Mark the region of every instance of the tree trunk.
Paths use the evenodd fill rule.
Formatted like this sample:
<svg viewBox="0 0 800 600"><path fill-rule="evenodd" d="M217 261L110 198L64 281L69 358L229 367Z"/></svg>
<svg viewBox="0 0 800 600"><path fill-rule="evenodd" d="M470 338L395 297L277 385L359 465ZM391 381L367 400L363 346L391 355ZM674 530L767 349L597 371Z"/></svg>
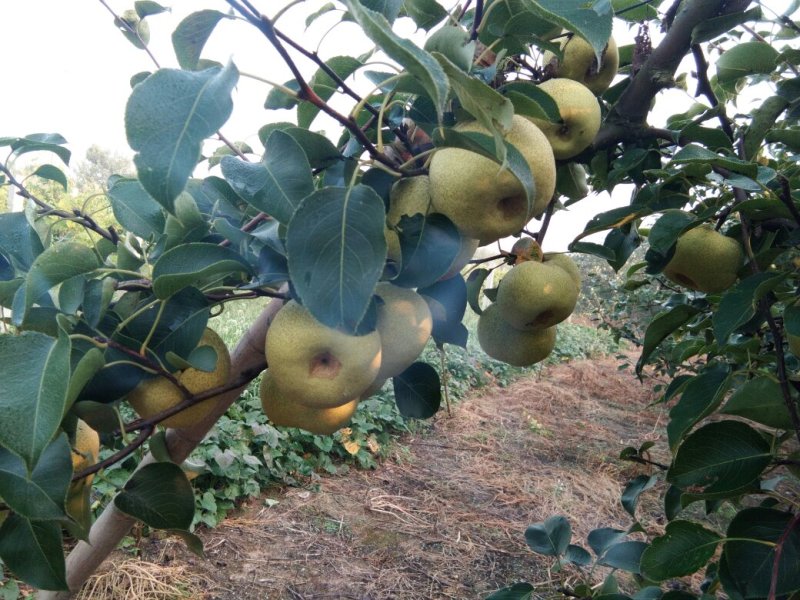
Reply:
<svg viewBox="0 0 800 600"><path fill-rule="evenodd" d="M41 591L38 595L39 600L66 600L79 590L85 581L116 547L137 520L118 510L112 501L106 508L91 528L88 543L80 541L66 559L68 592ZM231 380L247 374L254 376L265 368L264 344L267 330L275 314L282 305L282 300L273 300L263 311L234 349L232 355ZM214 411L203 420L192 427L179 430L169 429L166 438L170 455L176 464L182 463L206 435L219 418L238 397L247 384L220 396ZM136 470L154 461L152 455L148 453Z"/></svg>

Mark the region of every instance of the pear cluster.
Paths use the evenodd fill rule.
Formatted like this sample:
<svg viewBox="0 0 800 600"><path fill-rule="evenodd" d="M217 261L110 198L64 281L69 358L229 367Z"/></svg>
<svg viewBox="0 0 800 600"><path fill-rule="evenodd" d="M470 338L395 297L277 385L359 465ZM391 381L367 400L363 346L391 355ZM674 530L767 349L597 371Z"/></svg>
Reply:
<svg viewBox="0 0 800 600"><path fill-rule="evenodd" d="M497 289L495 302L486 308L479 318L477 328L479 344L489 356L515 366L530 366L545 359L554 347L556 339L556 325L571 315L577 302L581 283L580 273L573 261L564 254L544 254L541 260L525 260L515 265L502 279Z"/></svg>
<svg viewBox="0 0 800 600"><path fill-rule="evenodd" d="M316 434L330 434L345 426L355 411L359 401L378 391L387 379L400 374L417 359L430 337L432 329L432 317L426 301L413 290L382 282L377 285L377 322L375 330L365 335L355 335L326 326L315 319L307 309L294 300L289 302L277 313L268 331L265 348L268 369L262 379L260 393L263 410L275 425L301 428Z"/></svg>

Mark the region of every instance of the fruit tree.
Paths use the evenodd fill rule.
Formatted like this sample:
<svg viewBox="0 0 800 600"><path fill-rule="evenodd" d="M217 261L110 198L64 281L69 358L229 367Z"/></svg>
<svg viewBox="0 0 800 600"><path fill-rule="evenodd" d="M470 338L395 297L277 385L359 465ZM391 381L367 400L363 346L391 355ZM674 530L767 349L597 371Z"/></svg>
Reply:
<svg viewBox="0 0 800 600"><path fill-rule="evenodd" d="M587 549L571 543L567 519L556 515L525 533L530 547L566 566L594 563L634 574L623 594L610 577L602 587L566 579L564 593L576 597L605 595L661 598L661 582L701 572L706 582L675 595L723 594L735 599L792 597L800 591L800 302L800 168L800 55L796 3L771 0L357 0L270 2L216 0L182 20L172 35L176 66L161 68L150 50L150 24L169 9L151 0L140 0L114 14L114 24L134 47L153 57L154 70L133 75L123 118L137 173L110 177L105 191L115 222L100 223L84 210L53 207L26 183L32 177L65 185L70 152L59 133L0 138L0 186L24 199L24 211L0 214L0 412L0 560L14 576L43 591L42 598L68 597L106 557L136 520L181 536L194 549L192 487L180 465L246 385L260 375L263 409L274 423L329 434L347 423L359 402L391 379L401 413L426 418L438 411L444 374L417 359L430 338L439 347L466 344L465 311L479 313L476 335L486 354L514 365L529 365L545 359L578 299L582 275L568 255L547 248L565 208L593 202L595 214L568 249L597 256L628 277L628 287L659 286L674 292L646 328L637 369L640 375L663 341L674 340L674 370L660 400L670 406L664 449L669 464L653 460L651 444L622 453L643 468L621 498L634 520L629 530L596 529ZM228 58L207 56L206 45L220 25L260 32L264 73L245 74ZM261 144L257 149L224 136L240 78L264 82L264 119L251 125ZM94 523L88 504L94 474L146 444L150 453ZM314 47L282 26L295 13L358 33L372 48L358 56L327 38ZM272 301L230 352L213 329L228 302L271 297ZM665 523L643 526L635 519L636 500L650 488L664 498ZM628 196L625 206L608 210L593 191ZM292 79L273 82L270 63L288 66ZM22 154L39 165L28 179L17 171ZM65 558L64 535L80 539ZM642 244L648 248L643 261L628 260ZM122 405L139 418L118 420ZM101 445L115 450L99 461Z"/></svg>

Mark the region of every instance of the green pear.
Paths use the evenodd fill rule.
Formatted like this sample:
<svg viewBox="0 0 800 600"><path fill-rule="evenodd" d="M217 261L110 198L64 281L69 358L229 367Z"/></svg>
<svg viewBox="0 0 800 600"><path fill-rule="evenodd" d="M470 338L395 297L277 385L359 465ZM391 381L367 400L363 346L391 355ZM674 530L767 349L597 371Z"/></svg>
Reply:
<svg viewBox="0 0 800 600"><path fill-rule="evenodd" d="M316 408L305 405L277 385L269 369L263 376L259 390L263 410L266 415L275 426L297 427L318 435L330 435L348 424L358 405L358 399L350 400L338 406L327 408Z"/></svg>
<svg viewBox="0 0 800 600"><path fill-rule="evenodd" d="M553 65L556 77L574 80L584 84L593 94L600 95L610 86L619 68L619 52L615 39L611 36L601 56L601 62L598 68L594 50L588 42L579 36L565 32L565 36L561 44L563 57L560 61L557 56L549 51L544 53L544 66Z"/></svg>
<svg viewBox="0 0 800 600"><path fill-rule="evenodd" d="M573 281L576 289L580 291L582 283L582 276L579 269L575 263L567 254L559 253L545 253L543 259L543 263L558 266L568 274Z"/></svg>
<svg viewBox="0 0 800 600"><path fill-rule="evenodd" d="M478 319L477 331L479 344L485 353L491 357L514 366L529 366L545 359L550 353L554 347L556 338L556 327L550 327L534 331L522 331L510 325L503 317L502 308L497 304L492 304L485 309Z"/></svg>
<svg viewBox="0 0 800 600"><path fill-rule="evenodd" d="M276 384L293 399L314 408L329 408L343 405L358 397L376 379L381 363L381 341L377 330L362 336L352 335L326 326L315 319L306 308L291 300L274 317L267 334L265 352L269 371Z"/></svg>
<svg viewBox="0 0 800 600"><path fill-rule="evenodd" d="M678 239L673 257L663 270L663 274L672 281L690 289L707 293L718 293L727 289L736 282L738 271L742 264L744 256L741 245L735 239L725 236L709 225L705 224L694 228L681 235Z"/></svg>
<svg viewBox="0 0 800 600"><path fill-rule="evenodd" d="M571 275L554 261L554 259L546 262L528 261L516 265L505 275L498 286L496 304L503 315L504 320L517 330L532 331L548 328L566 319L574 311L579 291Z"/></svg>
<svg viewBox="0 0 800 600"><path fill-rule="evenodd" d="M375 379L384 380L399 374L411 365L420 355L430 337L432 329L432 317L428 305L422 297L413 290L383 282L377 285L375 292L383 302L378 306L376 327L381 339L381 367Z"/></svg>
<svg viewBox="0 0 800 600"><path fill-rule="evenodd" d="M495 162L476 153L458 148L442 148L433 155L430 166L430 189L434 210L447 216L465 236L478 239L484 244L519 232L531 218L542 215L554 192L556 175L555 160L549 143L541 130L524 117L515 115L505 139L518 149L530 167L536 188L530 207L521 183L511 172ZM488 133L477 121L456 126L458 131Z"/></svg>
<svg viewBox="0 0 800 600"><path fill-rule="evenodd" d="M562 119L559 124L543 119L531 119L543 132L552 146L554 157L561 160L574 157L588 147L594 139L601 125L601 109L596 97L584 84L567 78L549 79L538 86L553 98L559 109Z"/></svg>

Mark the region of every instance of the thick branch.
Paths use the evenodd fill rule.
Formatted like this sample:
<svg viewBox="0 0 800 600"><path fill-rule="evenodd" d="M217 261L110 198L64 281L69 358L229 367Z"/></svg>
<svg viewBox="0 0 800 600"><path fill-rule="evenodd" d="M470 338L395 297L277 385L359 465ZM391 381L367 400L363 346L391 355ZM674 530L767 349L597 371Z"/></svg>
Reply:
<svg viewBox="0 0 800 600"><path fill-rule="evenodd" d="M90 530L89 543L80 541L67 558L67 579L71 592L41 592L39 600L66 600L79 589L89 576L115 548L136 520L119 511L112 501L106 508ZM240 341L232 353L231 380L248 373L254 376L265 368L264 342L268 328L277 311L283 303L277 300L269 304ZM216 421L239 396L245 386L241 386L218 397L214 410L206 417L192 427L179 430L168 429L166 441L169 453L176 465L182 463L206 435ZM138 466L139 468L156 461L149 453Z"/></svg>

